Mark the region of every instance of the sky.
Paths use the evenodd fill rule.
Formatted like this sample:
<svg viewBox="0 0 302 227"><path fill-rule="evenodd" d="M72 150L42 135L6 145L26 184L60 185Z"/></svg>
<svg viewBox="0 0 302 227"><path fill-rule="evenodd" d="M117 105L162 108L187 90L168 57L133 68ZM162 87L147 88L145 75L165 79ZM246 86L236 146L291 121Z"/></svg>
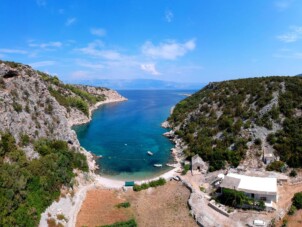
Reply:
<svg viewBox="0 0 302 227"><path fill-rule="evenodd" d="M241 78L275 75L294 75L302 73L302 0L296 0L170 0L59 0L2 0L0 10L0 59L24 63L30 65L34 68L57 76L64 81L73 81L107 79L117 80L150 79L187 83L204 83Z"/></svg>

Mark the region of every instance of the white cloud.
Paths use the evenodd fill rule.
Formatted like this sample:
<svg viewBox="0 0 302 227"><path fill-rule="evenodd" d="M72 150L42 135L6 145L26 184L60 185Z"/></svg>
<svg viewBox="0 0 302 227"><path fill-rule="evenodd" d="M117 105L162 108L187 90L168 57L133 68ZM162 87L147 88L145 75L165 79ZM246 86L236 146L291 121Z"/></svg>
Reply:
<svg viewBox="0 0 302 227"><path fill-rule="evenodd" d="M292 3L292 0L279 0L275 2L275 6L278 10L283 11L289 8Z"/></svg>
<svg viewBox="0 0 302 227"><path fill-rule="evenodd" d="M0 49L1 54L2 53L11 54L27 54L27 51L16 49Z"/></svg>
<svg viewBox="0 0 302 227"><path fill-rule="evenodd" d="M91 34L102 37L106 35L106 33L107 33L105 29L99 28L93 28L90 30Z"/></svg>
<svg viewBox="0 0 302 227"><path fill-rule="evenodd" d="M41 44L35 43L29 43L29 46L32 47L45 48L49 48L53 47L54 48L58 48L62 46L62 43L57 41L56 42L40 43Z"/></svg>
<svg viewBox="0 0 302 227"><path fill-rule="evenodd" d="M192 39L184 43L178 43L175 41L168 41L164 43L160 43L158 46L152 45L154 44L148 41L142 46L142 53L147 56L154 58L158 58L170 60L175 60L175 59L184 55L189 51L191 51L195 49L196 45L195 41L196 40Z"/></svg>
<svg viewBox="0 0 302 227"><path fill-rule="evenodd" d="M36 0L37 5L40 6L45 6L46 4L46 0Z"/></svg>
<svg viewBox="0 0 302 227"><path fill-rule="evenodd" d="M30 63L29 65L35 68L37 68L41 67L54 65L56 62L54 61L40 61L38 62Z"/></svg>
<svg viewBox="0 0 302 227"><path fill-rule="evenodd" d="M65 23L66 26L69 26L75 23L77 19L74 17L70 18L69 17Z"/></svg>
<svg viewBox="0 0 302 227"><path fill-rule="evenodd" d="M283 42L288 43L295 42L300 39L302 38L302 27L292 26L290 28L290 32L277 36L277 40L278 39Z"/></svg>
<svg viewBox="0 0 302 227"><path fill-rule="evenodd" d="M173 11L167 10L165 13L165 17L167 22L169 23L173 21L174 16L172 12Z"/></svg>
<svg viewBox="0 0 302 227"><path fill-rule="evenodd" d="M141 69L144 71L149 73L153 75L160 75L160 74L156 69L155 64L151 63L147 63L149 64L141 64Z"/></svg>
<svg viewBox="0 0 302 227"><path fill-rule="evenodd" d="M80 71L75 71L70 74L72 75L70 75L72 79L89 79L90 75L90 72L84 71L78 70Z"/></svg>
<svg viewBox="0 0 302 227"><path fill-rule="evenodd" d="M102 69L105 67L101 64L99 64L91 63L86 61L80 60L78 60L76 61L78 65L84 67L94 69Z"/></svg>
<svg viewBox="0 0 302 227"><path fill-rule="evenodd" d="M122 57L120 53L114 50L103 49L104 45L101 41L98 40L88 44L88 46L83 48L79 49L78 50L85 54L92 56L99 57L109 60L121 60Z"/></svg>

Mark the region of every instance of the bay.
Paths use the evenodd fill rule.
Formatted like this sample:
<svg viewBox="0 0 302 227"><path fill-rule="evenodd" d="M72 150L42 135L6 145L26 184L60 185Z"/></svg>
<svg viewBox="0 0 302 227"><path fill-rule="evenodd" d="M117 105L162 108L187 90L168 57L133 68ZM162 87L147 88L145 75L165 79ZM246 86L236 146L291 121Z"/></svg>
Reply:
<svg viewBox="0 0 302 227"><path fill-rule="evenodd" d="M183 95L194 91L145 90L124 90L118 92L128 99L128 101L117 103L112 103L103 105L93 112L92 120L86 124L72 127L76 132L81 145L87 150L97 155L102 155L103 158L96 160L100 167L99 174L112 178L126 180L133 180L144 179L156 176L170 169L165 164L173 161L170 150L173 146L172 142L162 135L168 130L161 128L161 124L169 116L171 107L186 97ZM157 168L153 166L155 164L162 164L163 168ZM151 151L154 156L148 156L147 151Z"/></svg>

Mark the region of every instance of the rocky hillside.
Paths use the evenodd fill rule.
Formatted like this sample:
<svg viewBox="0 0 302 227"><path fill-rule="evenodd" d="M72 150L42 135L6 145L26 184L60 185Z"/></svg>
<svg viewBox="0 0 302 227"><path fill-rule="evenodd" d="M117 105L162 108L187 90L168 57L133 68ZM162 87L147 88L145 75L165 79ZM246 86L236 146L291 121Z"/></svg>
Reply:
<svg viewBox="0 0 302 227"><path fill-rule="evenodd" d="M181 138L188 147L184 152L189 157L195 154L199 154L205 161L209 162L210 167L210 171L224 168L229 165L237 167L239 164L246 168L262 168L266 166L263 160L278 160L280 157L280 162L274 162L275 166L281 166L285 163L292 167L302 167L302 77L265 77L263 78L254 78L220 82L218 83L211 83L201 90L177 104L173 112L168 120L175 134L176 138Z"/></svg>
<svg viewBox="0 0 302 227"><path fill-rule="evenodd" d="M90 120L92 110L102 103L126 100L121 95L111 89L76 85L68 85L63 83L56 77L34 70L29 66L11 62L0 61L0 208L0 226L34 226L38 225L41 213L56 199L60 196L60 190L64 186L72 188L74 184L75 170L87 171L94 166L92 162L87 163L87 158L91 158L91 154L81 149L75 133L71 128L72 124L84 123Z"/></svg>
<svg viewBox="0 0 302 227"><path fill-rule="evenodd" d="M115 91L105 88L99 88L87 86L73 85L62 84L57 77L53 77L45 73L34 70L29 66L10 62L0 62L0 127L1 131L9 131L19 143L21 134L27 134L30 139L35 139L45 137L52 139L58 139L69 142L78 146L79 144L75 134L70 128L73 124L78 124L88 122L90 118L92 110L100 103L108 101L119 101L125 99ZM30 148L25 148L25 150L30 150ZM29 152L29 157L33 152Z"/></svg>

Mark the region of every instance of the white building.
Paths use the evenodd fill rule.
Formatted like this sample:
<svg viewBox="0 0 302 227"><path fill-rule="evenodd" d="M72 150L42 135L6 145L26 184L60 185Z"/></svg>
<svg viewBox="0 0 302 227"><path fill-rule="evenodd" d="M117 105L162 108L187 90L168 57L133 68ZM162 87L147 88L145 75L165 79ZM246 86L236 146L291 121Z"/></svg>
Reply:
<svg viewBox="0 0 302 227"><path fill-rule="evenodd" d="M226 188L244 192L246 195L257 200L263 200L265 204L265 206L269 208L273 208L274 207L273 203L276 203L278 199L277 190L277 178L259 177L255 177L237 174L235 173L230 173L225 176L220 185L221 188Z"/></svg>

